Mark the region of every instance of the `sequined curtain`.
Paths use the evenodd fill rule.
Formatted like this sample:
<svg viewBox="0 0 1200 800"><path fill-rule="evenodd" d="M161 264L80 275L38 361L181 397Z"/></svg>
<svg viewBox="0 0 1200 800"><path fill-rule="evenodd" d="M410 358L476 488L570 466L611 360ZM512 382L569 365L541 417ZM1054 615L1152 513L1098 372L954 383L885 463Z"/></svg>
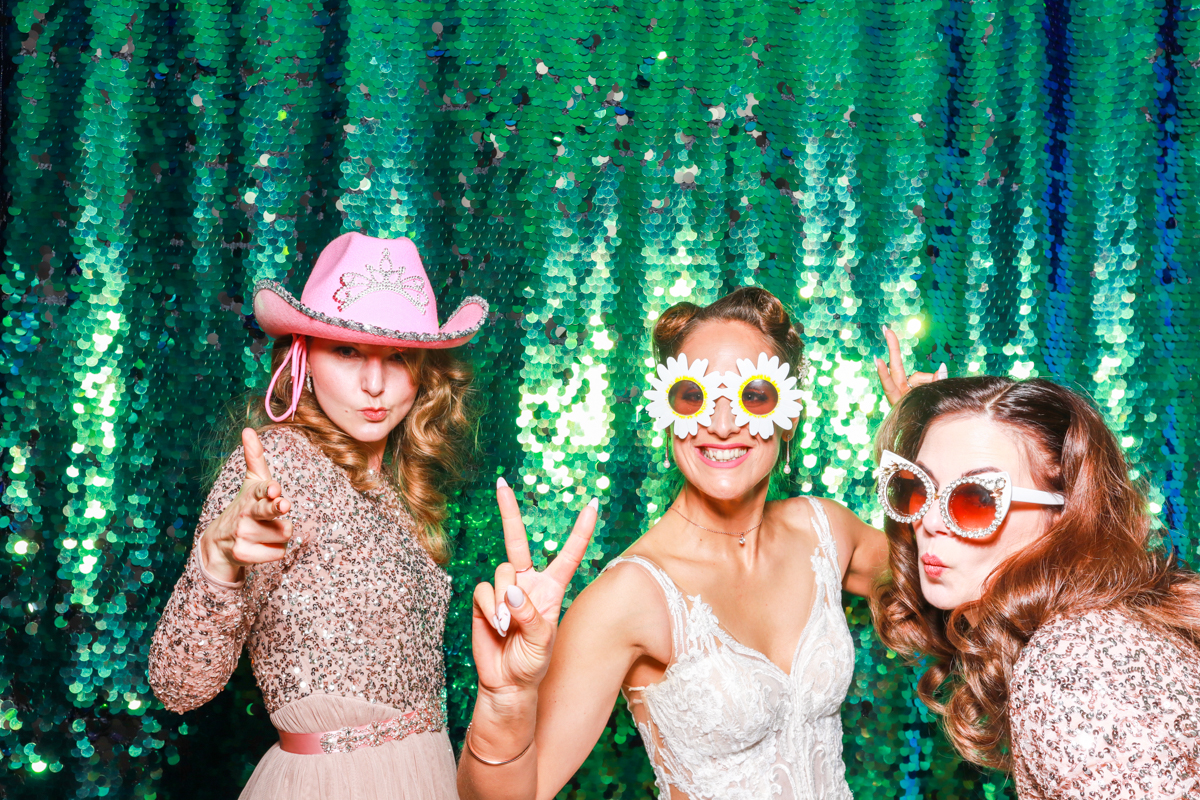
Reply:
<svg viewBox="0 0 1200 800"><path fill-rule="evenodd" d="M885 407L870 373L882 323L901 330L911 362L922 369L1053 377L1094 395L1149 483L1163 534L1186 560L1195 557L1196 431L1196 75L1198 10L1177 0L782 0L561 0L557 4L510 0L19 0L8 7L5 60L3 328L0 332L3 489L0 523L0 797L229 797L272 739L245 664L216 702L181 718L164 711L147 689L146 654L158 613L182 567L229 405L264 382L264 337L252 318L249 289L258 278L284 279L297 291L323 244L345 229L417 240L447 313L468 292L487 296L494 313L471 349L487 405L478 475L453 502L455 602L447 631L448 701L456 746L470 705L469 591L502 552L490 486L498 473L519 487L539 557L549 557L590 495L602 498L602 524L576 589L662 513L671 481L641 407L651 322L675 301L707 302L747 282L769 287L796 310L815 371L792 484L776 491L835 497L874 521L868 446ZM876 643L862 602L847 602L860 652L844 719L850 783L860 797L996 798L1013 794L1003 777L979 773L954 758L913 690L914 675ZM574 797L646 797L652 775L622 708L568 791Z"/></svg>

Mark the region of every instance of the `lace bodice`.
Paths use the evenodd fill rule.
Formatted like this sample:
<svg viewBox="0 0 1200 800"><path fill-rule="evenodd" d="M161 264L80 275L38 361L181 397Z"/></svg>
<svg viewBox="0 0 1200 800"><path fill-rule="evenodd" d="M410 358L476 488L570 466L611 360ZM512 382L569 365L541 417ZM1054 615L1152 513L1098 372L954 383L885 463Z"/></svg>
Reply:
<svg viewBox="0 0 1200 800"><path fill-rule="evenodd" d="M841 604L841 575L834 541L821 503L809 498L820 543L811 558L816 580L812 607L787 674L761 653L738 642L723 629L711 608L697 596L685 596L663 569L639 556L616 558L605 570L621 563L637 564L655 578L665 594L672 624L673 658L661 682L641 687L625 687L623 694L635 719L653 765L660 798L685 797L691 800L795 800L852 798L844 773L840 708L851 681L855 652Z"/></svg>
<svg viewBox="0 0 1200 800"><path fill-rule="evenodd" d="M249 568L245 581L235 584L218 581L202 570L195 547L157 626L150 655L150 682L158 698L171 710L182 712L207 702L225 686L245 644L268 711L274 714L290 702L318 693L353 698L403 709L441 709L444 682L442 640L450 589L449 575L432 560L416 539L413 522L390 487L365 494L355 491L346 474L302 434L287 428L267 431L260 437L273 474L291 502L295 545L282 560ZM240 446L229 458L210 493L197 526L195 541L237 494L246 468Z"/></svg>

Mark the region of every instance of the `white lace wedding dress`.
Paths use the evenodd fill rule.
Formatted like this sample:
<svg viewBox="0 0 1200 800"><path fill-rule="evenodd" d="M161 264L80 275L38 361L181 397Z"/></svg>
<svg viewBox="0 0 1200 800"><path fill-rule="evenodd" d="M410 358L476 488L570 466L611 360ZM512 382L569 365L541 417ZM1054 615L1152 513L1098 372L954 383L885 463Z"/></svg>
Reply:
<svg viewBox="0 0 1200 800"><path fill-rule="evenodd" d="M721 626L713 611L699 596L687 597L658 565L640 556L616 558L605 569L624 563L636 564L656 578L665 595L672 623L673 659L660 683L639 687L624 687L623 692L655 770L660 800L683 797L689 800L796 800L853 798L844 776L840 711L852 677L855 650L841 605L841 573L829 522L819 502L808 497L820 543L811 558L816 580L812 608L787 674L761 653L736 641Z"/></svg>

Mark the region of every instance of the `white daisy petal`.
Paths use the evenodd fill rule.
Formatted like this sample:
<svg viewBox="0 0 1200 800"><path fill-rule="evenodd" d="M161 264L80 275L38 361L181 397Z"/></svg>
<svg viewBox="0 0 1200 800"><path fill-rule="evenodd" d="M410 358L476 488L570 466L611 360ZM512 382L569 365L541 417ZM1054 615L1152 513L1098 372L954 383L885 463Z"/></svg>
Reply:
<svg viewBox="0 0 1200 800"><path fill-rule="evenodd" d="M732 401L735 425L749 427L749 432L764 439L774 435L776 427L789 430L793 427L792 418L798 417L803 408L796 402L802 398L802 393L797 387L800 375L790 375L791 370L789 364L781 362L780 357L763 352L758 355L756 362L746 359L737 359L738 372L726 372L722 377L724 385L723 395ZM776 387L778 395L778 402L770 414L763 416L755 415L743 406L740 395L742 388L752 380L767 380Z"/></svg>
<svg viewBox="0 0 1200 800"><path fill-rule="evenodd" d="M791 399L781 401L779 408L779 415L782 419L786 419L789 423L788 427L790 427L790 420L799 416L802 412L802 406Z"/></svg>
<svg viewBox="0 0 1200 800"><path fill-rule="evenodd" d="M674 435L679 438L683 439L695 435L698 431L698 424L696 418L676 418L674 425Z"/></svg>
<svg viewBox="0 0 1200 800"><path fill-rule="evenodd" d="M646 408L655 428L672 428L675 435L681 437L698 433L698 425L711 423L711 416L719 390L719 385L713 381L714 376L705 375L709 361L703 358L689 364L686 354L681 353L678 357L668 357L665 364L657 364L656 375L647 376L652 388L644 393L649 402ZM670 390L681 380L695 381L704 390L705 402L696 414L684 417L675 412L669 401Z"/></svg>

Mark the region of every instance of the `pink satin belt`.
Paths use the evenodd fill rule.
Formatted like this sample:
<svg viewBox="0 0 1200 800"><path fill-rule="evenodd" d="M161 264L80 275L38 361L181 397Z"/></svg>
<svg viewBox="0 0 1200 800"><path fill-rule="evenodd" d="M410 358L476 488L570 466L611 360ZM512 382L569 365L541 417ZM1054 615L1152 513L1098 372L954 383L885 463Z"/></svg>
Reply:
<svg viewBox="0 0 1200 800"><path fill-rule="evenodd" d="M375 747L419 733L441 731L445 726L444 714L438 704L426 704L399 717L354 727L348 727L320 733L293 733L279 730L279 745L282 750L291 754L308 755L347 753L365 747Z"/></svg>

